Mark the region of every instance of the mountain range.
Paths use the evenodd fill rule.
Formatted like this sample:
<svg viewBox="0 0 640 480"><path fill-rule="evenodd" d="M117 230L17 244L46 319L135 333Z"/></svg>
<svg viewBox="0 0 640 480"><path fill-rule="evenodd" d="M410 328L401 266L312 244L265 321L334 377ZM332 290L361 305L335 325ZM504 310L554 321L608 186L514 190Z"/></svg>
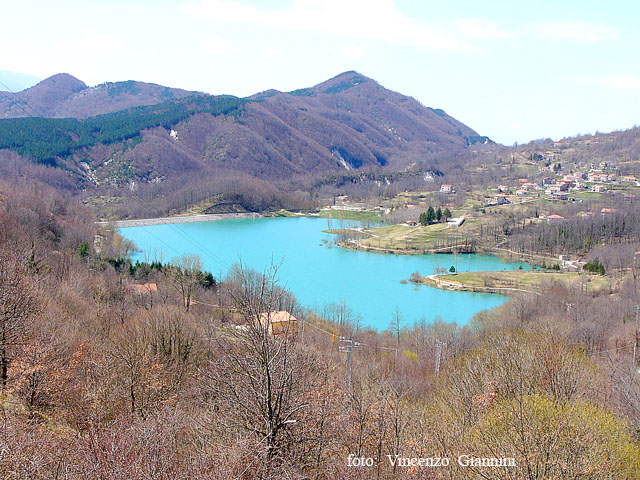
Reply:
<svg viewBox="0 0 640 480"><path fill-rule="evenodd" d="M68 74L55 75L17 94L0 93L0 159L15 158L61 167L72 175L79 188L114 187L158 183L179 177L185 180L235 173L263 180L278 180L317 175L347 174L362 171L401 171L424 168L431 162L465 154L474 143L490 143L488 139L440 109L427 107L414 99L389 90L364 75L349 71L314 86L289 92L270 90L245 98L215 96L135 81L107 83L92 87Z"/></svg>

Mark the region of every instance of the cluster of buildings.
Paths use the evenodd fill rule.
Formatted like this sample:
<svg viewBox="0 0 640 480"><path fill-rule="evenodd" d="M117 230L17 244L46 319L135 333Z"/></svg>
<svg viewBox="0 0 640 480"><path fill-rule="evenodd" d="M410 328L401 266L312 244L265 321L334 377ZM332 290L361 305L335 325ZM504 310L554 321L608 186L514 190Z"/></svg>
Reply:
<svg viewBox="0 0 640 480"><path fill-rule="evenodd" d="M548 223L552 224L556 224L564 222L566 220L563 216L555 214L549 215L540 215L539 219L544 220ZM602 217L606 217L615 214L618 210L614 208L602 208L600 212ZM596 216L596 212L588 211L580 214L580 217L585 218L592 218Z"/></svg>
<svg viewBox="0 0 640 480"><path fill-rule="evenodd" d="M546 176L535 183L526 178L519 179L519 183L514 186L502 185L497 186L497 192L494 198L494 204L501 205L511 203L506 195L515 195L519 197L525 197L536 191L556 200L568 200L568 193L572 191L591 191L599 193L603 193L609 190L611 186L626 183L634 184L640 186L637 178L631 175L619 176L613 173L603 171L612 167L609 162L602 162L596 166L592 163L584 166L586 171L567 174L560 176ZM545 167L541 170L547 171L549 167Z"/></svg>

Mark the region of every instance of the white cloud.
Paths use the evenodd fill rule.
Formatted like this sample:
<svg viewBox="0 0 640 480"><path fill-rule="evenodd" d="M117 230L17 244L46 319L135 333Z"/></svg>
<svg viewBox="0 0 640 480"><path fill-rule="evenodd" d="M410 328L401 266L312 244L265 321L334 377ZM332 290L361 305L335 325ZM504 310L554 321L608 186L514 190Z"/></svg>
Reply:
<svg viewBox="0 0 640 480"><path fill-rule="evenodd" d="M428 49L440 49L454 51L478 51L478 47L468 40L472 38L504 38L509 35L500 31L498 23L477 19L469 19L428 25L406 16L397 8L393 0L294 0L289 8L278 10L260 9L254 6L241 4L236 0L199 0L199 2L183 7L184 11L197 16L212 18L220 21L263 25L283 29L310 31L332 35L339 35Z"/></svg>
<svg viewBox="0 0 640 480"><path fill-rule="evenodd" d="M281 55L281 51L275 48L270 46L265 46L262 50L263 57L267 59L272 59Z"/></svg>
<svg viewBox="0 0 640 480"><path fill-rule="evenodd" d="M601 85L617 89L640 89L640 77L636 76L620 75L607 75L602 77L599 81Z"/></svg>
<svg viewBox="0 0 640 480"><path fill-rule="evenodd" d="M95 31L82 34L77 38L62 39L58 44L59 48L67 50L85 51L90 50L107 50L111 51L125 48L125 43L121 37L114 34L96 31Z"/></svg>
<svg viewBox="0 0 640 480"><path fill-rule="evenodd" d="M578 43L586 43L591 44L604 41L614 41L620 39L620 32L615 28L608 25L596 23L577 21L571 21L569 22L550 22L533 24L533 27L540 38L562 39Z"/></svg>
<svg viewBox="0 0 640 480"><path fill-rule="evenodd" d="M210 52L216 54L221 54L229 52L233 46L231 42L217 35L213 34L206 38L204 42L204 47Z"/></svg>
<svg viewBox="0 0 640 480"><path fill-rule="evenodd" d="M640 76L613 74L604 75L593 77L564 77L562 80L577 84L603 87L622 90L632 90L636 89L640 90Z"/></svg>
<svg viewBox="0 0 640 480"><path fill-rule="evenodd" d="M364 49L358 46L350 44L346 44L336 48L336 52L340 55L349 58L360 58L364 56L366 52Z"/></svg>
<svg viewBox="0 0 640 480"><path fill-rule="evenodd" d="M490 21L483 19L469 18L467 19L459 19L452 22L452 26L458 34L471 38L503 39L512 37L512 34L502 30L498 22Z"/></svg>

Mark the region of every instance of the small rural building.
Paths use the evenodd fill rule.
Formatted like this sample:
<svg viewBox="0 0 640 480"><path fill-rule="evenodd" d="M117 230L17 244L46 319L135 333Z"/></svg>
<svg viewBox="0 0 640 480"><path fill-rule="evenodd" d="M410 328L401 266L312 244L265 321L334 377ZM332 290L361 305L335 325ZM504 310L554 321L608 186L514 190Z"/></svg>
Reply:
<svg viewBox="0 0 640 480"><path fill-rule="evenodd" d="M447 224L448 226L459 227L465 222L466 218L465 216L460 216L462 217L457 217L451 218L447 220Z"/></svg>
<svg viewBox="0 0 640 480"><path fill-rule="evenodd" d="M412 226L417 226L418 222L414 220L410 219L403 222L407 225Z"/></svg>
<svg viewBox="0 0 640 480"><path fill-rule="evenodd" d="M548 223L555 224L563 222L565 220L563 216L557 215L553 214L555 215L550 215L546 217Z"/></svg>
<svg viewBox="0 0 640 480"><path fill-rule="evenodd" d="M454 191L453 186L449 184L443 184L440 189L440 193L453 193Z"/></svg>
<svg viewBox="0 0 640 480"><path fill-rule="evenodd" d="M264 312L260 314L259 319L261 325L268 328L268 333L272 335L276 335L293 333L295 331L297 324L297 318L287 311L282 311Z"/></svg>
<svg viewBox="0 0 640 480"><path fill-rule="evenodd" d="M600 184L594 184L591 189L594 193L595 192L601 193L606 192L606 188L604 185Z"/></svg>
<svg viewBox="0 0 640 480"><path fill-rule="evenodd" d="M502 205L510 203L508 199L507 199L505 195L495 195L494 198L494 202L499 205Z"/></svg>
<svg viewBox="0 0 640 480"><path fill-rule="evenodd" d="M508 192L509 188L508 186L504 185L498 185L497 190L500 193L504 193Z"/></svg>
<svg viewBox="0 0 640 480"><path fill-rule="evenodd" d="M145 283L143 284L130 284L128 287L132 293L136 293L140 295L144 295L149 294L153 292L157 292L157 283Z"/></svg>

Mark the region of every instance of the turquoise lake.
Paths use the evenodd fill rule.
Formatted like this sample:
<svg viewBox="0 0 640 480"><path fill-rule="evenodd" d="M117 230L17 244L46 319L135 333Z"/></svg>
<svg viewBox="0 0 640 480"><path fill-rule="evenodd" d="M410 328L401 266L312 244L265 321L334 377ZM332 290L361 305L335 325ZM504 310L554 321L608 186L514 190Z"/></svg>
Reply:
<svg viewBox="0 0 640 480"><path fill-rule="evenodd" d="M204 222L121 228L118 232L135 243L139 250L131 259L143 259L155 249L164 252L164 262L186 253L200 254L206 268L218 278L224 277L232 264L241 260L247 266L262 272L273 261L282 264L278 272L279 284L293 292L302 306L321 312L326 304L345 301L353 311L362 316L362 325L382 330L387 328L397 307L401 311L405 326L423 318L430 321L439 316L446 321L464 324L477 312L505 303L506 297L500 295L463 292L453 292L401 282L417 270L423 275L432 274L435 268L449 268L457 263L453 254L423 255L391 255L349 250L333 245L334 235L323 233L327 228L327 219L310 217L280 218L233 219ZM505 263L496 257L484 255L457 255L458 271L516 270L519 266L530 269L525 263Z"/></svg>

